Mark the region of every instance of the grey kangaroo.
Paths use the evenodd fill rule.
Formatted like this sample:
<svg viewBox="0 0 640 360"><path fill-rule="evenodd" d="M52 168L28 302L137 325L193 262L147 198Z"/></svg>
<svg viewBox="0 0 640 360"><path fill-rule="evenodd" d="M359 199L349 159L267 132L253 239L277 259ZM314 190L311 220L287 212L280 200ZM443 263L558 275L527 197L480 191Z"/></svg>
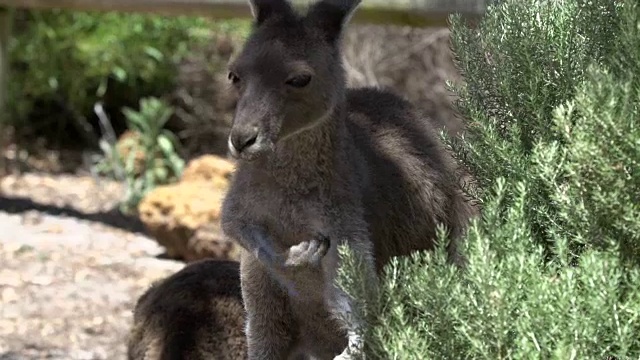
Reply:
<svg viewBox="0 0 640 360"><path fill-rule="evenodd" d="M447 246L450 262L463 264L456 241L475 211L464 195L457 177L458 167L440 140L430 121L399 96L374 88L346 89L340 46L342 30L361 0L321 0L311 5L304 15L300 14L285 0L249 0L255 24L242 50L229 66L229 79L239 98L228 140L229 152L239 161L222 208L221 223L224 234L242 246L241 265L241 288L247 315L246 330L249 359L290 359L300 352L309 359L349 359L364 347L360 331L363 320L352 315L352 301L334 283L340 261L337 245L345 244L368 265L366 274L373 281L392 257L407 255L416 250L432 250L435 245L436 224L441 223L447 226L451 240Z"/></svg>
<svg viewBox="0 0 640 360"><path fill-rule="evenodd" d="M133 314L133 321L127 341L127 360L242 360L246 358L246 338L243 332L245 317L241 294L239 263L232 261L207 259L190 263L176 273L155 282L137 300Z"/></svg>

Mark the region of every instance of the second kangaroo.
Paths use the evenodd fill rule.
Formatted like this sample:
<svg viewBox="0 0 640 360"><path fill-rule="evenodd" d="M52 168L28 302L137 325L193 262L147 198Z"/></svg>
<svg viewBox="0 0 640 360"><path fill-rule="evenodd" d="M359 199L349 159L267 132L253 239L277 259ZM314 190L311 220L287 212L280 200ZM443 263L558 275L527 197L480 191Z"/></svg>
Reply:
<svg viewBox="0 0 640 360"><path fill-rule="evenodd" d="M249 0L255 26L238 57L230 64L229 78L239 97L228 141L230 153L238 159L237 169L223 204L221 222L224 233L245 248L241 260L241 286L247 317L246 330L249 359L288 359L300 355L315 359L347 359L355 348L362 348L358 319L345 320L352 307L349 298L336 287L334 281L340 261L336 246L346 244L368 264L368 275L374 279L391 257L434 248L437 223L447 225L451 239L448 251L451 262L462 263L456 241L476 211L466 199L456 176L457 165L440 140L430 121L419 114L411 104L392 93L373 88L347 89L340 48L342 31L360 0L321 0L313 4L304 15L298 14L286 0Z"/></svg>

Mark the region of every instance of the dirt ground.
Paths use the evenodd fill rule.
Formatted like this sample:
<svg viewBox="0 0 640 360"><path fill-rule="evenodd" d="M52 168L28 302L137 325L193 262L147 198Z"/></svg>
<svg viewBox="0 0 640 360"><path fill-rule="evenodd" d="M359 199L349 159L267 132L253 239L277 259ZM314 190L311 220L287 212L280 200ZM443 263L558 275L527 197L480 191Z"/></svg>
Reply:
<svg viewBox="0 0 640 360"><path fill-rule="evenodd" d="M155 241L144 235L141 224L135 218L126 218L113 210L124 189L119 184L108 181L99 181L87 175L57 175L36 173L0 177L0 360L47 359L114 359L125 359L126 338L135 301L153 281L183 268L184 263L162 259L163 250Z"/></svg>

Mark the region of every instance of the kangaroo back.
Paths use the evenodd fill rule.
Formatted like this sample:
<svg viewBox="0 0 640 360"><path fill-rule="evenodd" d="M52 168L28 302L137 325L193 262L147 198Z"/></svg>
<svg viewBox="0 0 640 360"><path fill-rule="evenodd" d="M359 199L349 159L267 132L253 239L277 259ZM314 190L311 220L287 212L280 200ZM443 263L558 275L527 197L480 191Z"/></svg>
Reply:
<svg viewBox="0 0 640 360"><path fill-rule="evenodd" d="M134 318L128 342L128 360L200 360L215 359L234 360L246 358L246 343L244 333L244 313L240 288L239 265L236 261L204 260L191 263L176 273L153 284L137 301L134 311Z"/></svg>
<svg viewBox="0 0 640 360"><path fill-rule="evenodd" d="M390 91L371 88L350 89L347 94L349 129L355 145L366 160L369 174L376 174L363 181L363 199L366 217L374 244L375 256L378 271L391 257L410 254L414 250L432 250L435 244L436 228L438 223L444 224L450 232L449 256L452 262L462 264L462 259L457 251L458 239L476 210L464 195L458 178L459 170L457 163L444 146L431 119L421 114L412 104Z"/></svg>

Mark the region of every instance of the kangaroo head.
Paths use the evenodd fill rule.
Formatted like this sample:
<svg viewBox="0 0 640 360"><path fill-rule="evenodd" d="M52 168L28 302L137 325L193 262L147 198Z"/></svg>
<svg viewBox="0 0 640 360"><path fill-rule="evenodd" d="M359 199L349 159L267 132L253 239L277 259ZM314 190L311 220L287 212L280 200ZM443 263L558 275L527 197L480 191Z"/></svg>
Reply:
<svg viewBox="0 0 640 360"><path fill-rule="evenodd" d="M253 30L238 56L229 66L229 80L239 96L228 141L229 150L234 157L250 161L275 148L278 142L313 127L323 121L343 99L345 83L339 47L342 29L361 0L321 0L311 6L305 15L298 15L287 0L249 0L254 22Z"/></svg>

